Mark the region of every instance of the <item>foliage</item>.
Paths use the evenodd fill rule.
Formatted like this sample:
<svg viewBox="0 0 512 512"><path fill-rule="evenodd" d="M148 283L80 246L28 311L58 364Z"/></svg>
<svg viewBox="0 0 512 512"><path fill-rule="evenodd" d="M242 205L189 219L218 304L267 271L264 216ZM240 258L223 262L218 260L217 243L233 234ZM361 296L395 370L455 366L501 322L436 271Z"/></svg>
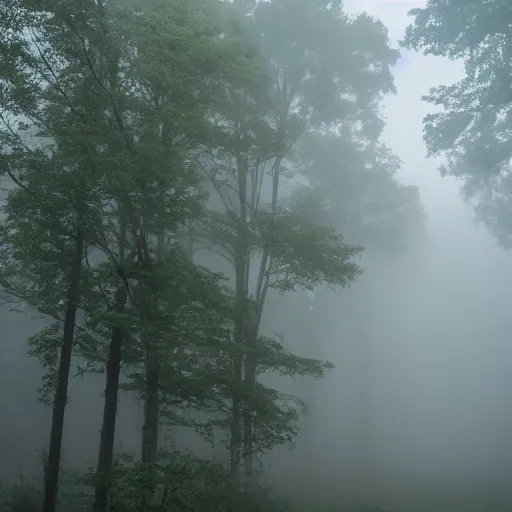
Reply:
<svg viewBox="0 0 512 512"><path fill-rule="evenodd" d="M415 17L414 24L409 27L403 42L404 46L423 51L428 54L463 60L465 68L465 76L458 82L452 85L441 85L433 89L424 99L440 108L438 112L426 116L424 120L424 136L430 156L444 154L447 160L440 168L441 174L463 179L465 196L475 201L477 217L486 223L501 245L507 248L512 248L512 225L510 221L510 164L512 156L510 140L512 97L510 91L510 81L512 76L510 24L512 20L512 9L508 2L497 0L484 3L474 1L464 2L430 0L424 9L414 9L409 13Z"/></svg>
<svg viewBox="0 0 512 512"><path fill-rule="evenodd" d="M241 89L237 83L227 88L226 102L220 104L214 121L217 137L199 160L209 180L215 204L208 223L199 227L199 238L208 239L208 247L231 263L238 315L235 321L235 343L244 346L244 352L234 364L235 375L244 375L244 386L256 390L259 356L252 346L260 343L259 331L268 292L273 288L283 292L314 288L323 284L339 289L356 280L361 271L355 261L362 249L358 246L351 245L332 228L320 226L314 217L298 209L283 205L282 182L299 171L297 153L298 142L316 131L335 130L341 125L354 126L360 137L378 136L382 128L377 106L382 95L394 90L390 67L399 55L389 47L386 31L382 24L365 15L353 18L344 14L339 2L312 2L277 0L273 2L260 2L250 7L243 5L238 30L246 30L265 69L267 79ZM252 435L251 418L259 416L246 403L235 405L245 408L244 433L246 440ZM257 275L253 283L250 277L251 268L255 268ZM244 446L245 453L254 451L251 447ZM240 435L231 432L232 439Z"/></svg>
<svg viewBox="0 0 512 512"><path fill-rule="evenodd" d="M368 252L395 256L406 251L424 229L424 213L420 205L419 192L415 186L404 185L397 180L396 175L402 163L390 150L376 139L361 139L353 134L351 128L347 126L334 133L314 132L303 138L298 148L299 173L308 179L307 184L296 187L288 201L295 208L300 208L308 212L312 219L324 226L332 226L348 240L363 245Z"/></svg>
<svg viewBox="0 0 512 512"><path fill-rule="evenodd" d="M210 512L229 510L239 510L243 512L251 512L259 510L284 512L290 509L278 499L273 498L271 490L249 484L240 487L234 486L229 470L220 462L202 460L190 454L173 451L162 451L155 466L151 468L139 462L130 454L117 454L113 469L113 476L109 498L111 510L127 512L142 510L165 512L165 511ZM95 478L94 471L86 475L76 475L71 478L63 502L73 504L73 510L88 510L90 499L87 489ZM144 488L156 482L157 490L151 504L143 503Z"/></svg>
<svg viewBox="0 0 512 512"><path fill-rule="evenodd" d="M293 292L325 285L340 290L356 281L362 270L356 262L363 249L358 243L404 231L405 219L418 210L414 189L398 187L392 177L400 162L378 141L383 125L378 106L383 95L394 91L391 69L398 55L389 45L385 26L366 15L348 16L336 0L284 0L235 4L213 0L168 0L156 3L128 0L111 2L14 0L9 11L0 5L0 55L7 71L0 79L0 167L12 185L3 208L3 224L0 228L0 283L11 295L35 306L55 321L29 339L30 351L47 371L41 387L41 400L51 405L57 382L63 319L69 308L80 309L84 318L74 335L72 358L80 374L106 372L115 394L122 368L121 388L155 408L154 432L160 423L191 427L211 442L218 426L226 431L232 457L237 450L247 459L246 470L250 474L254 460L277 445L292 444L298 433L297 418L308 409L302 400L266 386L257 380L264 373L322 378L333 364L292 355L284 341L260 331L268 292ZM107 476L112 508L120 511L139 510L154 500L153 510L284 510L257 483L233 479L233 468L178 452L166 452L150 463L119 455ZM308 178L320 200L343 203L332 218L302 189L287 197L282 184L300 174ZM196 263L192 255L201 243L227 260L232 267L224 276ZM377 218L374 231L363 233L363 220L332 226L334 217L351 210ZM88 487L100 484L93 470L72 498L71 508L89 507ZM74 300L69 293L76 264L79 292ZM114 332L120 332L120 356L112 357ZM335 198L331 190L347 190L347 196ZM349 196L360 196L354 207Z"/></svg>
<svg viewBox="0 0 512 512"><path fill-rule="evenodd" d="M39 491L33 487L26 485L22 484L10 486L0 486L0 512L35 512L40 509L42 497Z"/></svg>
<svg viewBox="0 0 512 512"><path fill-rule="evenodd" d="M336 287L343 287L356 279L362 271L353 260L363 248L346 244L341 236L332 228L324 228L288 209L279 208L273 216L264 211L260 215L260 226L262 245L268 247L273 259L267 270L268 274L276 278L270 281L269 286L282 292L295 290L300 287L310 289L322 283L326 283Z"/></svg>
<svg viewBox="0 0 512 512"><path fill-rule="evenodd" d="M297 119L304 129L335 124L342 119L352 119L362 123L362 131L370 132L382 123L375 115L374 106L384 94L395 91L390 68L396 61L398 54L396 50L390 48L385 27L365 13L352 17L343 12L341 2L322 0L278 0L273 2L259 2L254 15L256 25L255 30L260 36L262 51L273 79L274 104L277 108L276 117L283 121ZM285 104L278 95L284 93Z"/></svg>

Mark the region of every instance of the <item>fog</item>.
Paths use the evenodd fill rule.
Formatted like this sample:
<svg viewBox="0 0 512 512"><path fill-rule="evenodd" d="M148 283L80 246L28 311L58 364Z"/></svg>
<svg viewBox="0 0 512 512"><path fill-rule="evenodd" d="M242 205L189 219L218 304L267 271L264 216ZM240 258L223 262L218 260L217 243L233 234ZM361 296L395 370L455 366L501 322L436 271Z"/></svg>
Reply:
<svg viewBox="0 0 512 512"><path fill-rule="evenodd" d="M502 497L512 485L512 410L510 361L512 356L510 341L512 321L510 314L512 258L499 248L483 226L476 225L471 207L462 200L457 181L438 175L439 160L427 159L422 137L422 117L433 109L419 99L440 83L449 85L462 77L462 65L441 58L424 56L402 50L402 59L394 70L398 94L385 102L387 125L383 136L404 162L400 179L419 187L428 218L428 241L398 262L372 263L359 283L334 301L323 351L337 366L325 382L315 385L314 412L309 418L307 438L302 441L307 448L306 478L325 478L334 485L343 486L344 479L353 480L352 485L395 503L403 501L413 510L421 510L417 496L433 494L425 510L449 510L455 504L477 510L510 510L511 498ZM348 2L353 11L363 9L378 16L388 26L391 38L399 39L408 23L406 12L418 2Z"/></svg>
<svg viewBox="0 0 512 512"><path fill-rule="evenodd" d="M271 476L293 488L301 486L305 493L321 492L350 501L371 501L395 511L506 511L512 510L512 345L509 338L512 331L512 256L499 248L485 227L475 224L472 208L462 200L458 182L439 176L436 159L427 159L422 136L422 117L433 108L420 100L432 86L453 82L463 76L460 64L438 58L428 58L402 49L402 58L394 70L398 94L385 100L386 127L383 139L402 160L401 181L418 186L427 216L427 236L400 257L370 256L364 260L365 274L351 287L339 293L322 290L307 299L304 295L288 298L278 311L269 307L264 329L284 332L293 347L305 355L328 359L336 365L324 381L282 381L284 389L302 394L310 407L310 414L301 420L302 429L293 452L281 447L263 461ZM4 304L1 314L0 374L2 383L0 437L0 481L15 481L21 472L31 477L39 471L38 451L48 443L50 412L36 401L41 372L36 361L26 357L26 340L43 322L34 311L16 312ZM98 399L104 385L104 376L73 379L66 419L64 459L69 467L95 464L102 404ZM345 4L354 12L365 10L381 18L396 43L408 23L406 12L419 3L411 1L354 0ZM137 450L142 422L142 406L123 396L119 415L118 447ZM308 336L309 314L325 322L323 332L312 343ZM178 433L174 440L184 446L198 441ZM200 443L193 448L206 451L210 448Z"/></svg>

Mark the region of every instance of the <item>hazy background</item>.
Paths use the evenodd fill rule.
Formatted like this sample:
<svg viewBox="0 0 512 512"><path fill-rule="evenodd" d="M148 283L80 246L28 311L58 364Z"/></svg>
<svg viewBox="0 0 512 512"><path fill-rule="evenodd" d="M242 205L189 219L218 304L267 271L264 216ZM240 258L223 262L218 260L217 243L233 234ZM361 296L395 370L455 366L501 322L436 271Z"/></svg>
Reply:
<svg viewBox="0 0 512 512"><path fill-rule="evenodd" d="M439 176L436 159L427 160L422 135L422 117L434 108L420 100L431 87L441 84L449 85L462 77L462 64L441 58L426 57L402 49L402 58L394 70L398 94L384 101L387 124L383 139L403 161L401 181L418 186L428 218L428 241L397 262L371 262L359 284L335 298L331 318L339 318L339 325L328 325L323 352L337 367L327 380L315 385L315 405L298 448L307 452L304 474L306 480L313 479L321 486L327 480L329 488L349 487L393 505L403 502L413 510L478 510L512 510L512 500L506 489L512 489L512 407L511 342L512 256L499 249L483 226L474 225L472 209L462 201L457 181ZM408 23L407 10L424 5L416 1L348 0L345 5L354 12L364 10L382 19L394 43L401 38Z"/></svg>
<svg viewBox="0 0 512 512"><path fill-rule="evenodd" d="M428 240L397 261L378 259L369 262L362 280L343 294L331 295L310 313L330 319L320 337L310 341L306 352L332 360L338 366L325 381L302 387L312 405L312 414L305 420L295 454L281 449L267 460L275 475L301 486L324 487L327 493L350 488L358 498L365 496L401 510L420 511L419 496L424 493L424 509L439 512L449 501L478 503L476 510L512 510L512 501L505 501L507 487L512 488L512 345L509 340L512 329L512 256L498 249L483 227L474 226L471 209L463 203L456 183L437 174L437 161L427 159L422 137L422 117L431 108L420 100L431 86L453 82L461 76L461 65L439 58L428 58L405 51L396 71L397 96L387 99L385 141L403 160L402 181L417 185L428 216ZM35 361L26 360L24 340L42 325L33 314L13 314L6 305L0 318L2 341L0 348L1 383L0 412L0 480L12 479L13 466L30 475L39 463L34 447L47 443L49 412L37 405L35 387L41 373ZM99 436L101 402L96 399L103 389L102 375L95 386L81 386L78 378L71 387L72 401L66 417L65 459L68 464L94 464L92 450ZM413 1L348 0L345 5L353 11L365 10L383 19L394 42L401 37L408 22L406 11L422 3ZM119 430L137 446L142 418L137 406L124 399L120 413ZM288 300L289 330L307 339L308 318L296 313L310 307L298 298ZM79 404L91 397L92 409L73 404L73 395ZM269 328L278 320L269 314Z"/></svg>

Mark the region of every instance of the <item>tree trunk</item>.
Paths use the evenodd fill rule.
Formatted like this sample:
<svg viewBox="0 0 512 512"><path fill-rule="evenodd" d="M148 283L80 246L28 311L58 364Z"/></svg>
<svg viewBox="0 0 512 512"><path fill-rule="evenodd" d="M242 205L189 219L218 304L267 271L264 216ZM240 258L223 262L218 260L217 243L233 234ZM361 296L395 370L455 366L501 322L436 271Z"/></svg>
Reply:
<svg viewBox="0 0 512 512"><path fill-rule="evenodd" d="M243 357L242 353L243 335L243 312L238 312L235 328L235 342L238 346L239 352L233 357L233 378L232 401L232 414L230 428L230 446L231 472L234 476L238 476L239 467L241 459L242 439L242 408L243 404L242 395L242 387L243 381L242 377ZM242 308L240 304L237 304L238 308Z"/></svg>
<svg viewBox="0 0 512 512"><path fill-rule="evenodd" d="M145 367L146 374L145 393L144 420L142 436L142 449L141 458L142 462L152 465L156 462L158 452L159 436L159 409L160 403L159 399L160 383L160 366L159 356L160 354L158 340L147 339L145 345L146 362ZM157 239L157 246L159 253L164 251L165 240L164 236L164 232L159 232ZM144 259L146 265L150 265L149 249L145 238L143 237L140 242L145 245L144 252L146 255ZM145 319L149 321L158 321L151 311L151 315ZM158 310L158 296L154 300L156 309ZM192 250L189 250L189 257L192 258ZM191 237L189 227L189 239Z"/></svg>
<svg viewBox="0 0 512 512"><path fill-rule="evenodd" d="M241 155L237 155L237 169L240 207L235 244L235 297L236 303L234 340L238 347L238 352L234 358L233 364L232 414L230 431L231 439L230 447L231 455L231 471L233 475L238 475L243 441L242 433L243 397L242 389L243 383L243 352L246 338L247 304L248 300L247 279L249 268L249 249L247 228L247 163Z"/></svg>
<svg viewBox="0 0 512 512"><path fill-rule="evenodd" d="M257 310L254 318L247 318L245 322L252 321L246 328L247 330L246 343L248 350L244 362L244 382L247 394L249 394L254 391L257 381L257 377L258 357L256 351L259 333L268 287L267 264L273 260L268 246L264 247L258 276L256 294ZM254 453L254 441L255 437L254 428L254 412L252 408L249 395L249 400L245 404L243 418L244 444L243 450L244 460L244 468L247 476L252 476ZM279 155L276 159L273 166L271 211L273 220L275 219L279 193L279 185L280 169L283 155Z"/></svg>
<svg viewBox="0 0 512 512"><path fill-rule="evenodd" d="M243 422L244 442L243 453L245 474L248 476L252 476L254 452L254 427L252 413L253 415L253 409L250 395L248 396L244 407ZM249 350L245 357L245 381L247 384L247 393L251 393L254 389L256 382L257 359L256 354ZM255 344L256 340L250 340L250 344Z"/></svg>
<svg viewBox="0 0 512 512"><path fill-rule="evenodd" d="M242 377L241 373L242 365L242 357L241 354L234 357L234 370L233 368L234 383L232 393L232 415L230 429L230 446L231 472L235 477L238 473L241 457L242 437L242 402L241 393Z"/></svg>
<svg viewBox="0 0 512 512"><path fill-rule="evenodd" d="M159 372L158 363L155 359L155 355L149 347L148 354L148 360L146 366L146 383L144 413L144 422L142 432L142 446L141 461L146 466L148 478L145 484L142 497L143 505L143 510L150 507L153 500L156 488L156 481L153 476L157 460L159 441Z"/></svg>
<svg viewBox="0 0 512 512"><path fill-rule="evenodd" d="M247 317L246 313L247 299L246 281L247 265L247 250L245 216L242 213L236 243L235 265L236 311L234 337L235 344L238 346L238 352L234 358L233 369L232 412L230 435L231 435L231 470L233 474L238 473L241 457L243 440L242 433L243 397L242 388L243 384L242 371L244 362L244 358L243 354L246 336L246 323Z"/></svg>
<svg viewBox="0 0 512 512"><path fill-rule="evenodd" d="M96 476L95 493L93 508L93 512L106 512L107 508L108 494L110 487L110 476L112 467L116 424L119 385L121 362L121 355L123 335L122 329L119 325L112 327L112 332L107 365L106 386L104 400L104 406L100 444ZM120 284L116 296L116 304L118 311L123 311L127 298L127 291L124 284Z"/></svg>
<svg viewBox="0 0 512 512"><path fill-rule="evenodd" d="M64 420L67 396L69 376L73 345L76 316L80 294L81 267L83 258L84 240L80 232L76 240L74 260L70 273L67 298L67 305L64 323L62 344L60 352L60 358L57 383L53 408L50 442L45 478L44 501L43 512L55 512L56 508L60 466Z"/></svg>
<svg viewBox="0 0 512 512"><path fill-rule="evenodd" d="M158 427L159 429L159 372L157 364L150 359L155 358L150 355L148 363L146 382L145 404L144 409L144 418L141 461L145 463L152 464L156 462L158 450L159 436Z"/></svg>

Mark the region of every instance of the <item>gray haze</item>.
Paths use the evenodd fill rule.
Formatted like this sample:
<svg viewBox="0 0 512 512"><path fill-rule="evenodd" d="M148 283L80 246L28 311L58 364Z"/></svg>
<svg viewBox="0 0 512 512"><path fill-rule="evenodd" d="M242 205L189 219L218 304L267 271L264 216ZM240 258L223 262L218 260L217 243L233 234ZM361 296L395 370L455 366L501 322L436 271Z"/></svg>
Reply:
<svg viewBox="0 0 512 512"><path fill-rule="evenodd" d="M397 96L386 100L387 126L384 139L404 162L401 180L420 186L422 200L428 215L428 239L401 259L392 262L383 258L365 261L366 274L352 288L338 295L324 293L320 308L300 297L289 297L278 310L269 308L265 328L288 334L289 343L304 354L331 360L337 367L323 382L282 383L287 389L304 394L312 407L294 453L281 449L266 460L273 474L305 486L324 486L327 493L350 487L357 496L395 507L395 511L420 511L414 500L425 492L433 502L426 510L442 511L448 500L477 503L474 510L512 510L512 500L503 505L501 496L512 483L512 345L510 338L512 330L512 256L498 249L483 227L474 225L472 211L461 201L457 183L438 176L436 161L425 159L421 120L430 107L419 100L432 86L457 80L461 75L461 65L438 58L426 58L408 51L396 69ZM36 362L25 357L26 338L43 324L34 313L14 313L6 305L1 314L0 377L2 381L0 440L4 459L0 463L0 480L13 480L12 467L33 475L39 462L36 451L48 442L50 412L35 403L40 371ZM93 386L74 380L70 393L72 399L66 418L65 460L71 466L94 463L99 434L103 377L99 376ZM351 11L365 10L382 18L394 40L400 38L407 24L406 11L421 2L369 0L346 2ZM123 440L122 448L137 449L143 411L126 397L121 404L118 438ZM327 319L321 339L309 340L307 313Z"/></svg>
<svg viewBox="0 0 512 512"><path fill-rule="evenodd" d="M401 180L419 186L428 217L429 240L426 245L411 252L402 262L370 264L360 283L337 299L322 349L323 354L338 365L327 380L315 386L315 409L308 421L308 464L310 477L330 478L342 487L345 479L357 481L366 490L374 489L377 497L395 493L390 503L410 500L414 510L420 510L406 494L437 491L432 503L439 511L450 493L459 495L459 505L472 503L474 490L477 510L511 510L512 500L502 503L501 494L512 485L512 450L511 342L512 256L499 249L483 226L475 226L471 209L462 202L457 182L439 176L436 169L439 162L425 159L426 152L422 139L422 118L432 107L419 99L433 86L454 82L462 77L462 65L441 58L427 57L404 51L395 72L398 95L386 101L387 128L383 137L404 162ZM349 1L346 5L354 11L365 10L379 17L389 29L392 40L400 39L408 22L406 12L422 1Z"/></svg>

